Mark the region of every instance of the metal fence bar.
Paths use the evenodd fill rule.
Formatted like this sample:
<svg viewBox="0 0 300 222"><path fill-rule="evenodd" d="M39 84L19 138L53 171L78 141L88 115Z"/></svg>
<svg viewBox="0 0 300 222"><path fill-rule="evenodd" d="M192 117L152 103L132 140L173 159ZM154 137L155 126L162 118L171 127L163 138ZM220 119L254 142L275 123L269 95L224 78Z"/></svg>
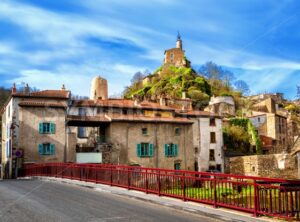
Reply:
<svg viewBox="0 0 300 222"><path fill-rule="evenodd" d="M57 177L71 179L104 184L142 191L146 193L152 193L161 196L168 196L182 199L184 201L188 200L212 205L215 207L224 207L251 213L256 217L260 215L266 215L291 220L295 220L300 221L300 181L296 181L280 179L243 176L237 175L188 171L182 171L161 169L101 164L81 164L59 163L48 163L44 164L32 164L23 166L22 176L44 176Z"/></svg>

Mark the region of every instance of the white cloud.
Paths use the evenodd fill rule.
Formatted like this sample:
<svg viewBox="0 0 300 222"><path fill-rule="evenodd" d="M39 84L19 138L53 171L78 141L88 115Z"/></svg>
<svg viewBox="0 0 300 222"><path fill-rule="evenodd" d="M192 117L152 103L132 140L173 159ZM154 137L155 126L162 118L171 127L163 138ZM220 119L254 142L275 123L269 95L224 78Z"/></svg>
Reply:
<svg viewBox="0 0 300 222"><path fill-rule="evenodd" d="M99 75L107 79L109 86L109 94L111 95L119 93L123 91L125 85L129 84L129 80L134 73L139 70L144 70L144 67L139 67L131 66L123 64L117 64L111 67L106 64L93 65L89 64L84 64L82 65L62 65L57 68L57 70L52 71L33 69L22 70L19 77L9 80L8 83L9 84L15 83L20 84L24 82L39 89L60 89L63 83L66 87L66 88L72 91L73 94L82 95L89 95L90 83L94 76Z"/></svg>

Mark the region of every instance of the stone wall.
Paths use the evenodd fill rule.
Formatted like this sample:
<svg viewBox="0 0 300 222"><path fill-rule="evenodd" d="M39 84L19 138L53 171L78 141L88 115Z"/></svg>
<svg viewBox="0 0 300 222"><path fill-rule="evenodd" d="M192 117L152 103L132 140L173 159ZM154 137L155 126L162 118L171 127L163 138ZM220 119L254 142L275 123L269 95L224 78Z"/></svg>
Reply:
<svg viewBox="0 0 300 222"><path fill-rule="evenodd" d="M115 122L110 125L109 132L114 151L112 155L112 163L129 164L129 165L136 164L146 167L154 167L170 169L174 169L174 163L181 163L181 169L190 170L194 170L195 156L193 145L193 134L191 125L176 124L170 123L137 123L139 124L131 123ZM154 153L153 157L138 157L136 153L136 147L138 143L149 143L154 144ZM178 155L175 157L165 157L164 152L164 144L169 143L178 144ZM142 128L148 128L148 134L143 136L142 132ZM175 133L175 128L180 128L181 130L180 135L176 136Z"/></svg>
<svg viewBox="0 0 300 222"><path fill-rule="evenodd" d="M64 162L66 153L65 152L66 141L65 126L65 110L61 108L51 108L49 107L45 109L44 107L39 108L37 107L20 107L19 135L18 142L18 148L24 150L24 162ZM48 143L55 144L55 155L39 155L38 148L38 144L42 143ZM39 134L39 122L51 122L55 124L55 134Z"/></svg>
<svg viewBox="0 0 300 222"><path fill-rule="evenodd" d="M227 172L233 174L237 174L251 176L256 176L277 178L298 179L298 159L296 156L292 156L288 154L270 154L268 155L258 155L235 157L229 158L227 166Z"/></svg>

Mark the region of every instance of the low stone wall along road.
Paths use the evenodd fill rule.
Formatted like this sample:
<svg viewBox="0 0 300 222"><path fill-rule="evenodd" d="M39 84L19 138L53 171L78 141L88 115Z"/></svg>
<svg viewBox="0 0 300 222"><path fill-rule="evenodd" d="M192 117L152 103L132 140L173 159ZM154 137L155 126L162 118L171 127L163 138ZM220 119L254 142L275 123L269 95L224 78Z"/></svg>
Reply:
<svg viewBox="0 0 300 222"><path fill-rule="evenodd" d="M148 221L181 222L202 221L204 222L221 221L216 219L179 210L126 197L118 196L110 193L100 192L87 188L74 186L67 184L34 180L5 180L0 182L0 222L17 222L19 221L26 222L71 221L99 222L108 221Z"/></svg>

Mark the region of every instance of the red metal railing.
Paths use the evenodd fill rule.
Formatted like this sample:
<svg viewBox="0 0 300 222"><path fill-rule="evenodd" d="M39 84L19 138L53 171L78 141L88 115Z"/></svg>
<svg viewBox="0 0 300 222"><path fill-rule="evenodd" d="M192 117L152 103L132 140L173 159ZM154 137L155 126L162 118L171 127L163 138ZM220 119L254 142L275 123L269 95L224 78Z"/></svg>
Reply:
<svg viewBox="0 0 300 222"><path fill-rule="evenodd" d="M24 166L22 176L46 176L64 178L111 185L155 194L162 196L167 196L179 198L185 201L191 201L209 204L215 207L225 207L251 213L255 216L265 215L287 219L300 221L300 180L289 180L224 174L188 171L180 171L150 168L99 164L46 163L48 164L33 164Z"/></svg>

